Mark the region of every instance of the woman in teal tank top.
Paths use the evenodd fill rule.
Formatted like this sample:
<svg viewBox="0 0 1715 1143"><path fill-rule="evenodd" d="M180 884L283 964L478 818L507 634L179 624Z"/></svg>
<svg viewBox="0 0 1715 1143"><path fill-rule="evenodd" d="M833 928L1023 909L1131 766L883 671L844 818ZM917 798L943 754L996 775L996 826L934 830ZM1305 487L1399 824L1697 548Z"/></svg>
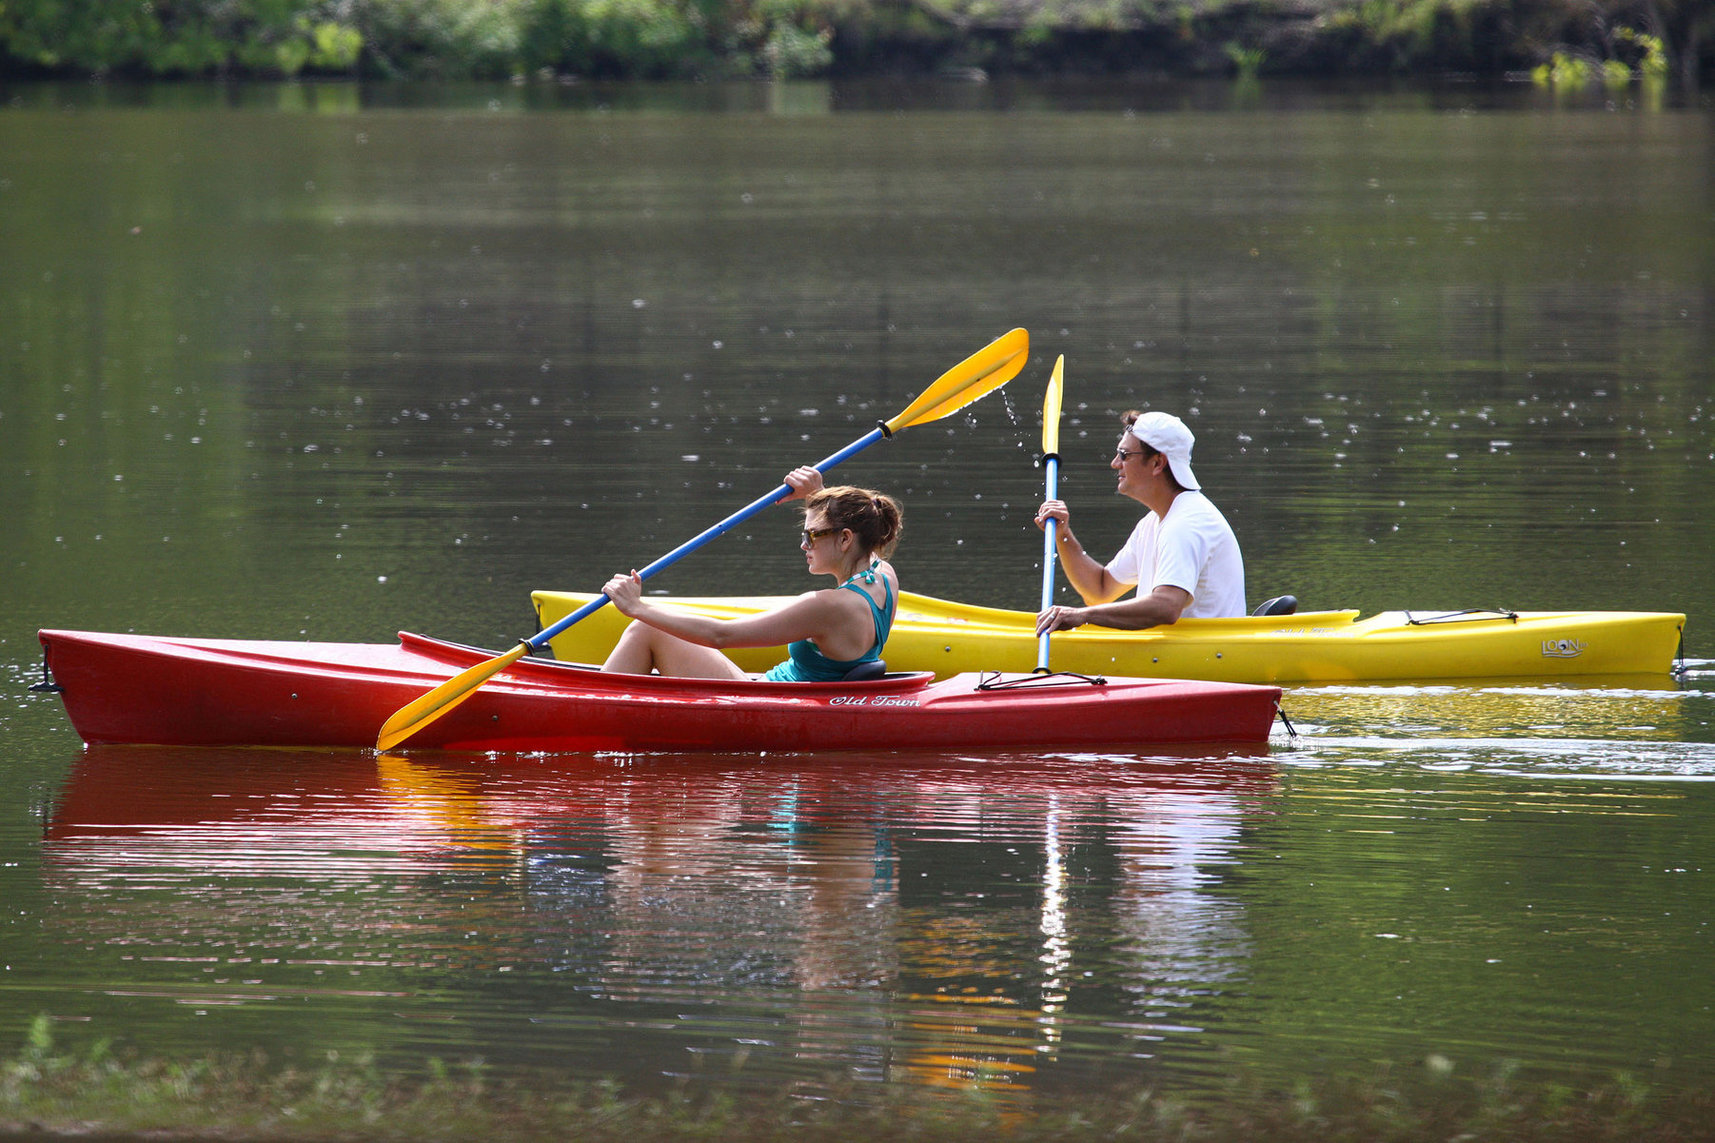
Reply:
<svg viewBox="0 0 1715 1143"><path fill-rule="evenodd" d="M784 480L793 492L781 501L804 500L804 525L800 546L811 574L834 576L835 587L808 592L777 609L727 621L679 611L646 600L637 573L615 575L603 590L618 611L633 619L604 664L602 670L687 677L746 678L745 674L719 648L788 645L789 657L764 676L775 681L835 681L860 664L879 659L897 607L898 579L887 559L901 534L902 512L895 499L872 490L847 486L823 487L820 473L812 467L795 468Z"/></svg>

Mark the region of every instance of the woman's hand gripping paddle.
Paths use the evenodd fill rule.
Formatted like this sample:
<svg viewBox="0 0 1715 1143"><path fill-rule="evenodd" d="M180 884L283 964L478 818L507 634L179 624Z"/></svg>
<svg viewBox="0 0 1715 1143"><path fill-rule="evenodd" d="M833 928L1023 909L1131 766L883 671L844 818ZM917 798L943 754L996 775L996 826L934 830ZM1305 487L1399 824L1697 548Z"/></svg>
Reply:
<svg viewBox="0 0 1715 1143"><path fill-rule="evenodd" d="M1064 358L1062 354L1057 360L1046 390L1043 411L1043 461L1046 474L1046 500L1057 500L1058 433L1062 402ZM1041 603L1040 610L1045 611L1052 605L1055 571L1057 521L1052 517L1046 520ZM1039 638L1037 673L1047 673L1049 660L1049 634L1045 632Z"/></svg>
<svg viewBox="0 0 1715 1143"><path fill-rule="evenodd" d="M1008 382L1024 367L1028 354L1028 335L1024 329L1015 329L945 372L900 413L814 467L824 472L900 429L932 422L959 410ZM553 637L610 602L605 593L504 654L471 667L389 716L378 734L377 749L386 750L396 747L470 697L484 682L530 652L547 644ZM645 580L791 493L790 486L783 484L647 566L638 573Z"/></svg>

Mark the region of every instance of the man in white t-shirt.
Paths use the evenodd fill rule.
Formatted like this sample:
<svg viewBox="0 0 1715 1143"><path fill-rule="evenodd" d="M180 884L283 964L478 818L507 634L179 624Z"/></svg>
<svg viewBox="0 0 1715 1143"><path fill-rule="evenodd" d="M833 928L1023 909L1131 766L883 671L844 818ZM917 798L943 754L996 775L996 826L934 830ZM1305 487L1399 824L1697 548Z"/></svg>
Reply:
<svg viewBox="0 0 1715 1143"><path fill-rule="evenodd" d="M1125 429L1110 467L1118 474L1117 491L1151 509L1113 559L1104 566L1088 554L1072 533L1067 506L1060 499L1043 502L1035 518L1040 528L1051 518L1057 521L1056 552L1069 580L1089 607L1049 607L1038 616L1037 634L1089 624L1132 631L1175 622L1180 618L1243 616L1246 612L1243 559L1236 537L1223 515L1201 491L1189 465L1194 436L1180 418L1161 412L1129 412L1122 418ZM1134 584L1138 589L1133 599L1118 599Z"/></svg>

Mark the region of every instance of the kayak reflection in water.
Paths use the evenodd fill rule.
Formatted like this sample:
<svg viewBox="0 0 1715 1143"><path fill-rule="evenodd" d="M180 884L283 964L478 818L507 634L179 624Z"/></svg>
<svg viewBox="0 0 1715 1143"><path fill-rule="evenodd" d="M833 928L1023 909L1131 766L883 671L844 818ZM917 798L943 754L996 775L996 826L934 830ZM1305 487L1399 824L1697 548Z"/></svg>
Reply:
<svg viewBox="0 0 1715 1143"><path fill-rule="evenodd" d="M1163 412L1132 413L1121 418L1125 428L1110 466L1117 476L1116 491L1150 508L1119 552L1106 566L1091 557L1071 532L1068 509L1062 500L1044 501L1034 518L1040 528L1051 518L1058 521L1056 544L1059 562L1088 607L1049 607L1038 615L1037 634L1090 624L1129 631L1174 623L1180 618L1231 617L1245 615L1244 567L1239 545L1226 519L1200 489L1189 462L1194 436L1181 419ZM1134 584L1138 589L1133 599L1114 602Z"/></svg>
<svg viewBox="0 0 1715 1143"><path fill-rule="evenodd" d="M886 494L849 486L823 487L820 471L800 466L785 477L791 493L780 502L804 499L804 527L800 543L810 574L833 576L837 586L805 593L784 606L751 616L726 620L686 613L652 603L642 597L642 582L637 573L615 575L603 590L618 611L632 619L603 665L603 671L676 676L743 679L749 677L718 649L789 644L789 658L765 673L773 681L838 681L878 661L897 609L898 577L886 558L894 550L903 524L900 504Z"/></svg>

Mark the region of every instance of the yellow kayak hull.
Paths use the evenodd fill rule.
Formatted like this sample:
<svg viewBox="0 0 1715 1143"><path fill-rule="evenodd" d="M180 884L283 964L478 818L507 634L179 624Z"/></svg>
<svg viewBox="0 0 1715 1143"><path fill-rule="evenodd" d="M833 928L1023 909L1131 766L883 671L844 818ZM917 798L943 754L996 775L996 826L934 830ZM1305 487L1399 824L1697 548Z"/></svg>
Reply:
<svg viewBox="0 0 1715 1143"><path fill-rule="evenodd" d="M1133 632L1088 626L1052 636L1049 665L1055 670L1130 677L1159 677L1281 685L1524 678L1669 676L1680 653L1683 613L1581 611L1525 612L1390 611L1359 619L1356 609L1228 619L1183 619L1173 626ZM939 676L982 670L1028 672L1037 665L1034 613L987 608L902 591L897 616L883 655L891 671L933 671ZM603 661L628 621L606 606L549 641L556 659L589 663ZM783 605L790 597L665 597L652 600L724 619ZM549 626L596 596L543 590L531 595L541 629ZM762 671L786 658L785 647L730 649L726 653L744 670Z"/></svg>

